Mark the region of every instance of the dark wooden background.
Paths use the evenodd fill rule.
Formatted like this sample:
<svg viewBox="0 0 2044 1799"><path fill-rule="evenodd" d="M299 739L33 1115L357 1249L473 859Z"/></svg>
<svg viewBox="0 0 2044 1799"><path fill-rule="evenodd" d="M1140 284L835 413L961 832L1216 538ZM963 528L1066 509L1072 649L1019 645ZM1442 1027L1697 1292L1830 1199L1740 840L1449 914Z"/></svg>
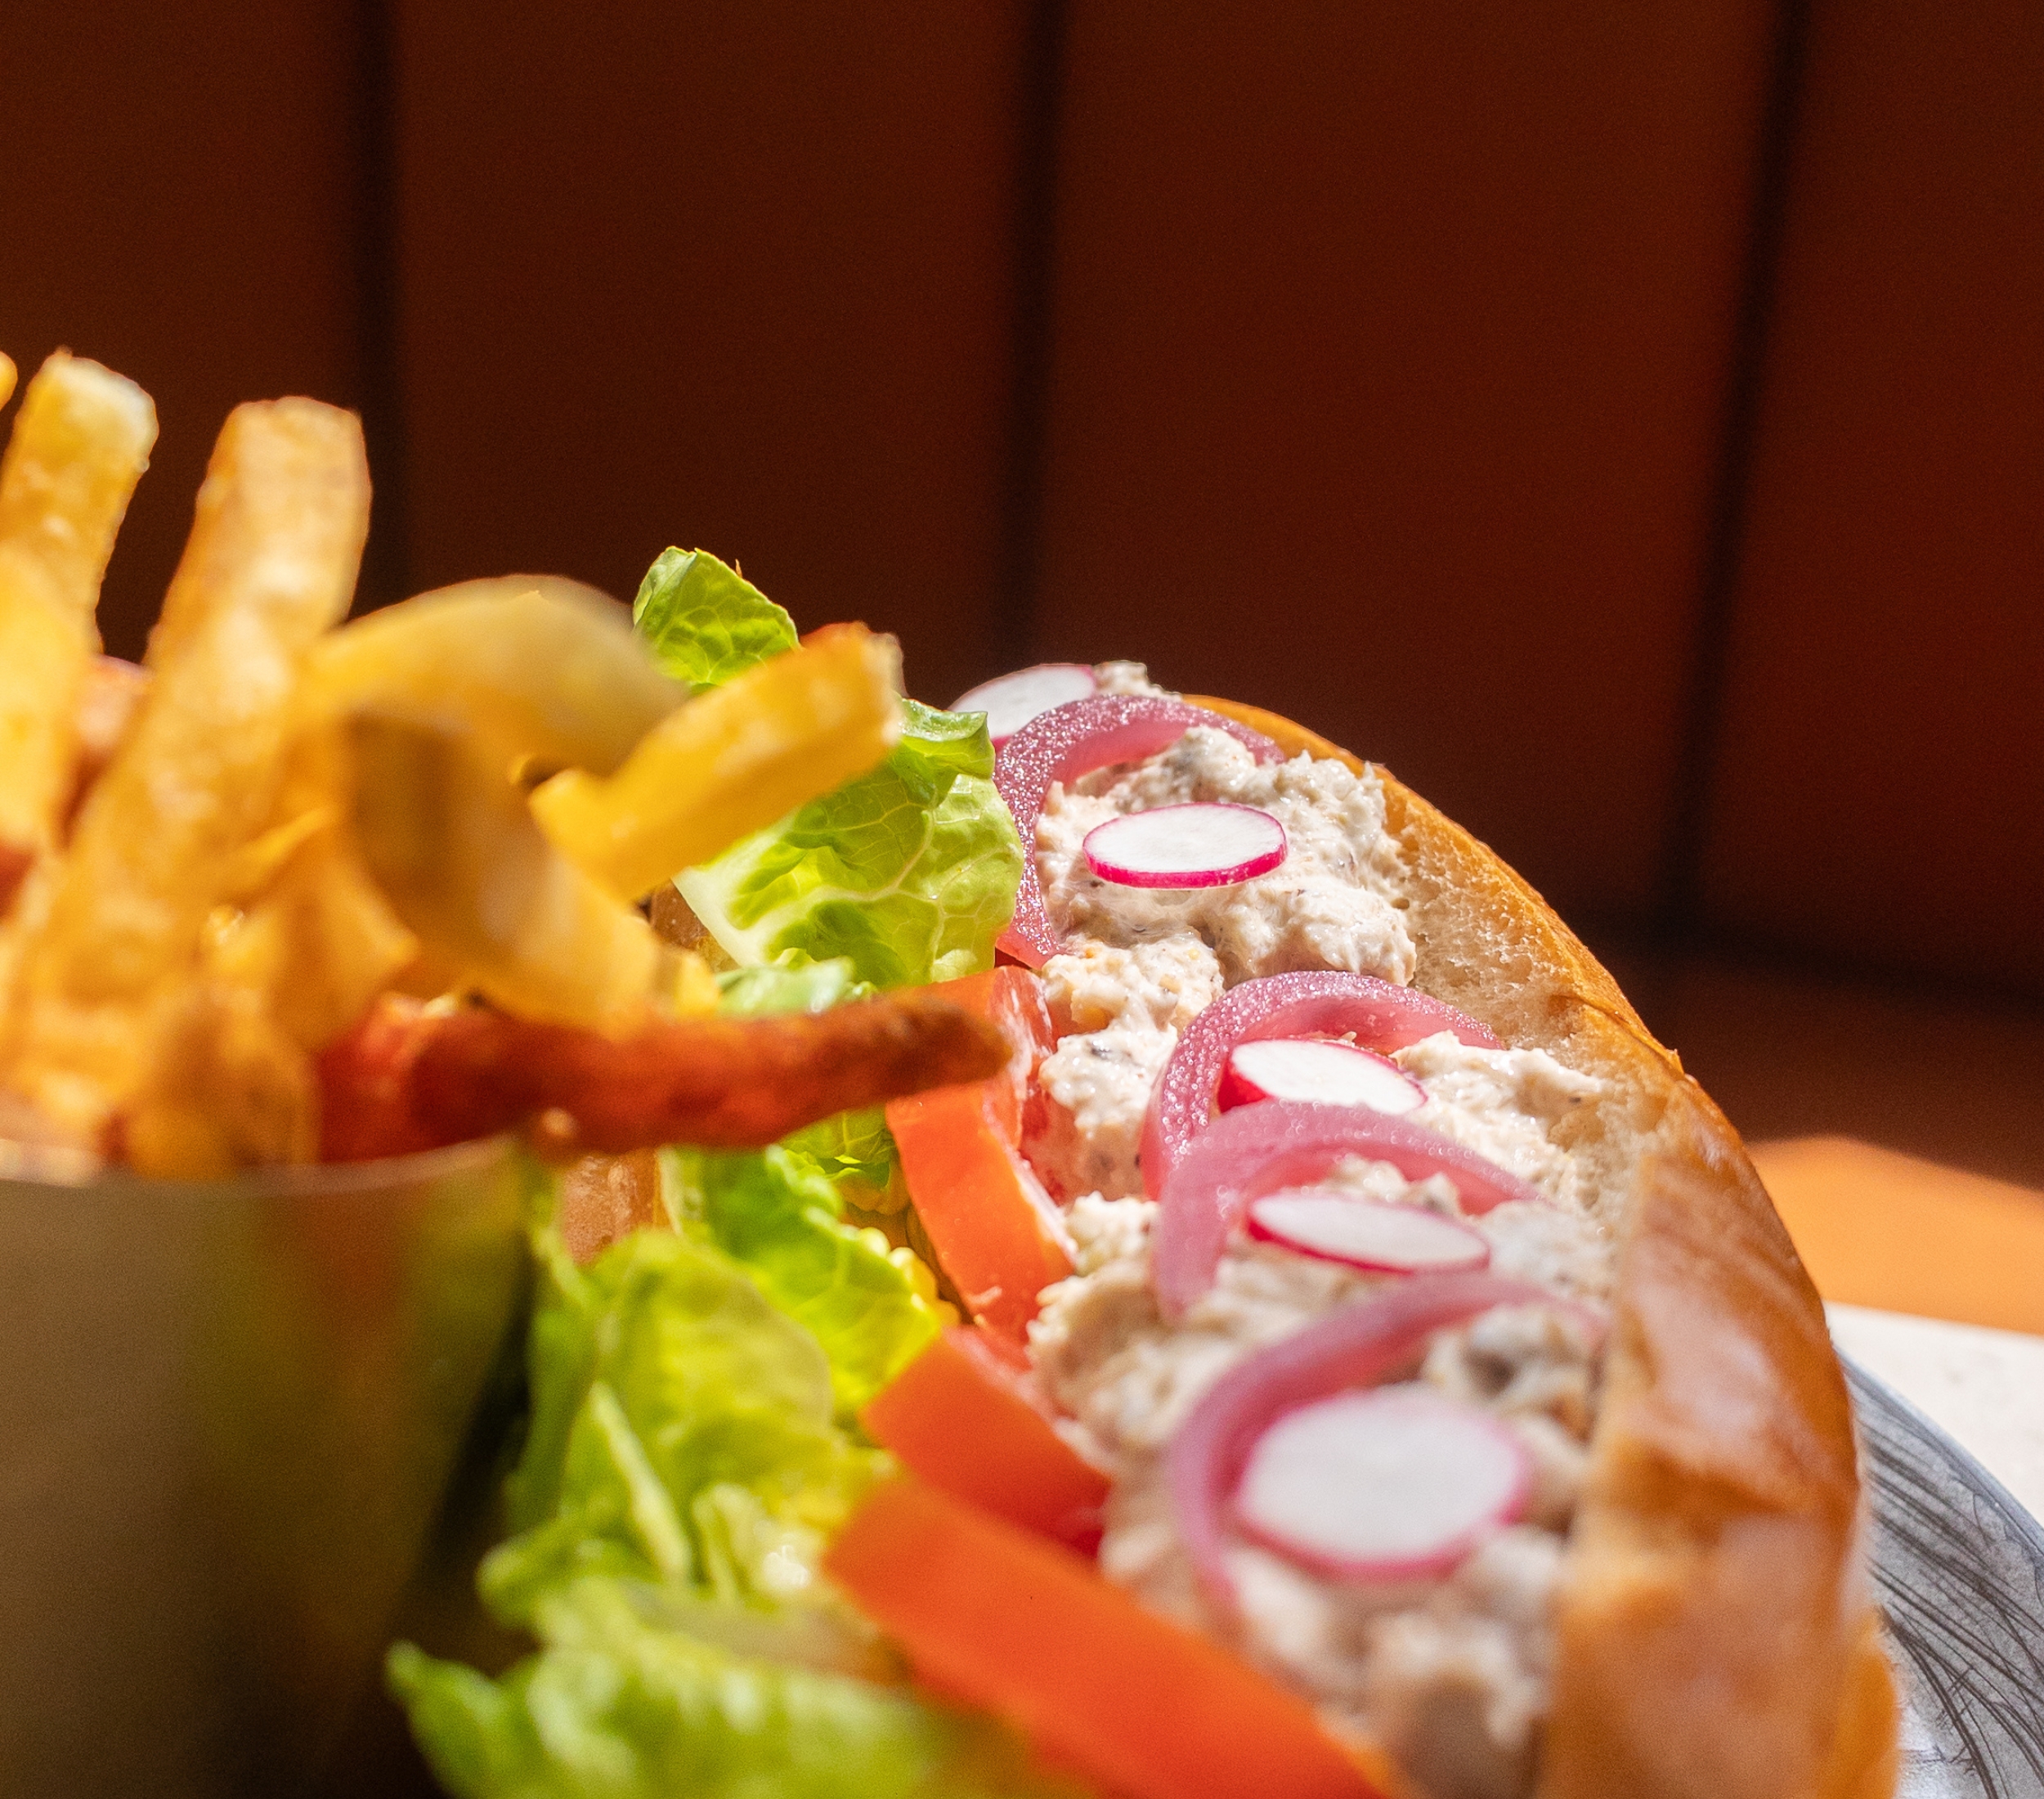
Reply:
<svg viewBox="0 0 2044 1799"><path fill-rule="evenodd" d="M2044 992L2044 6L2037 0L1302 0L1280 10L1243 1L984 0L979 4L278 0L263 6L14 0L0 15L0 343L25 367L62 343L133 375L156 395L164 433L106 587L109 644L136 653L173 562L212 434L236 399L302 390L363 410L379 484L366 602L476 573L560 569L625 594L663 544L702 544L733 559L807 624L854 614L902 634L913 689L938 702L998 668L1037 658L1144 655L1168 683L1276 704L1388 764L1478 831L1607 941L1834 976L1939 985L2030 1018Z"/></svg>

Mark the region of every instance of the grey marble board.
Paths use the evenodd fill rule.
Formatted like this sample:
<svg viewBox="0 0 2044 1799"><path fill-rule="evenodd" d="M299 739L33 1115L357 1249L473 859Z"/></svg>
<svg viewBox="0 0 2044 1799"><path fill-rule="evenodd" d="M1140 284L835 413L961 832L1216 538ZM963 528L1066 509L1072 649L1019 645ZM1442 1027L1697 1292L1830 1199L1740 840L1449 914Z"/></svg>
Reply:
<svg viewBox="0 0 2044 1799"><path fill-rule="evenodd" d="M1971 1456L1892 1390L1849 1362L1846 1367L1860 1422L1874 1519L1874 1578L1907 1691L1901 1799L2044 1799L2044 1529Z"/></svg>

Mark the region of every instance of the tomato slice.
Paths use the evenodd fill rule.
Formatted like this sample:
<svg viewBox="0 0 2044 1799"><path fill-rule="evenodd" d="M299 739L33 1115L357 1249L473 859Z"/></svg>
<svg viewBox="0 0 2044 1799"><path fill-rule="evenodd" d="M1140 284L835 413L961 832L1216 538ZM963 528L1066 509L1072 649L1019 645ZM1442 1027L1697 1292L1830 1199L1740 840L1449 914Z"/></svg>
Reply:
<svg viewBox="0 0 2044 1799"><path fill-rule="evenodd" d="M953 1328L932 1341L859 1415L868 1432L917 1476L957 1499L1090 1554L1097 1548L1109 1481L1067 1444L1030 1396L1026 1360L1002 1339L975 1329Z"/></svg>
<svg viewBox="0 0 2044 1799"><path fill-rule="evenodd" d="M824 1556L828 1575L904 1648L918 1674L939 1689L998 1714L1024 1731L1047 1758L1136 1799L1371 1799L1375 1790L1351 1755L1324 1730L1311 1707L1212 1642L1146 1610L1073 1552L910 1479L885 1482L868 1494Z"/></svg>
<svg viewBox="0 0 2044 1799"><path fill-rule="evenodd" d="M1054 1205L1018 1149L1037 1065L1055 1044L1055 1033L1036 978L1024 969L1001 967L930 990L999 1025L1014 1048L1005 1072L984 1082L937 1089L890 1102L885 1110L911 1197L943 1269L975 1317L986 1328L1020 1344L1042 1290L1073 1272Z"/></svg>

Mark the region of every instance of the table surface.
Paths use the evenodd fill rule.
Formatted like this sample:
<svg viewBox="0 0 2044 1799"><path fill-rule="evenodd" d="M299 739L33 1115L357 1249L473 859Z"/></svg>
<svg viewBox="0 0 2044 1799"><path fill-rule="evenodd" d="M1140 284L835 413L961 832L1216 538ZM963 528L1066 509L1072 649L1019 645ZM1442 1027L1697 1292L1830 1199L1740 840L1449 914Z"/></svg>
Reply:
<svg viewBox="0 0 2044 1799"><path fill-rule="evenodd" d="M1752 1155L1828 1308L1834 1338L1841 1350L1916 1406L1973 1454L2033 1514L2044 1518L2044 1194L1849 1139L1818 1137L1753 1145Z"/></svg>

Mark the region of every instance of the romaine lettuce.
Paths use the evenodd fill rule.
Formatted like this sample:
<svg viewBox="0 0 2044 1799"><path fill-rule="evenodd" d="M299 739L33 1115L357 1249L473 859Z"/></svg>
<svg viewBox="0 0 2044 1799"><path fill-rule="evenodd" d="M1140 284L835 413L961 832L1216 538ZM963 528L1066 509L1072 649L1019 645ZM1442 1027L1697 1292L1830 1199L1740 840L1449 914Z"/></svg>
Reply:
<svg viewBox="0 0 2044 1799"><path fill-rule="evenodd" d="M633 620L665 672L697 693L723 684L747 668L794 647L798 639L790 615L708 552L670 548L657 558L643 580L633 607Z"/></svg>
<svg viewBox="0 0 2044 1799"><path fill-rule="evenodd" d="M887 1461L835 1424L831 1375L817 1344L715 1249L668 1233L639 1232L577 1270L550 1225L536 1231L542 1283L530 1348L534 1418L510 1496L515 1535L485 1559L480 1586L494 1613L535 1635L540 1649L498 1680L401 1644L390 1653L388 1677L437 1776L459 1799L642 1799L684 1792L710 1799L758 1799L764 1795L921 1799L1049 1792L1024 1770L1010 1739L993 1727L927 1704L899 1685L873 1632L816 1574L823 1541Z"/></svg>
<svg viewBox="0 0 2044 1799"><path fill-rule="evenodd" d="M769 1300L809 1332L825 1353L836 1398L846 1410L854 1409L877 1392L937 1333L944 1320L935 1303L935 1283L908 1251L891 1249L876 1231L858 1230L843 1222L841 1200L831 1178L791 1142L760 1152L716 1153L677 1148L661 1152L661 1169L670 1210L684 1231L697 1234L744 1267Z"/></svg>
<svg viewBox="0 0 2044 1799"><path fill-rule="evenodd" d="M536 1622L546 1648L495 1681L403 1644L391 1655L389 1676L437 1777L458 1799L1047 1799L1073 1789L1032 1774L1014 1742L993 1725L926 1703L906 1690L745 1655L667 1626L626 1583L594 1578L549 1596Z"/></svg>
<svg viewBox="0 0 2044 1799"><path fill-rule="evenodd" d="M905 700L903 737L881 766L808 805L676 881L693 910L732 959L743 967L847 958L859 980L887 989L957 978L992 967L993 942L1011 915L1023 852L1011 817L992 782L993 755L983 716L949 714Z"/></svg>

